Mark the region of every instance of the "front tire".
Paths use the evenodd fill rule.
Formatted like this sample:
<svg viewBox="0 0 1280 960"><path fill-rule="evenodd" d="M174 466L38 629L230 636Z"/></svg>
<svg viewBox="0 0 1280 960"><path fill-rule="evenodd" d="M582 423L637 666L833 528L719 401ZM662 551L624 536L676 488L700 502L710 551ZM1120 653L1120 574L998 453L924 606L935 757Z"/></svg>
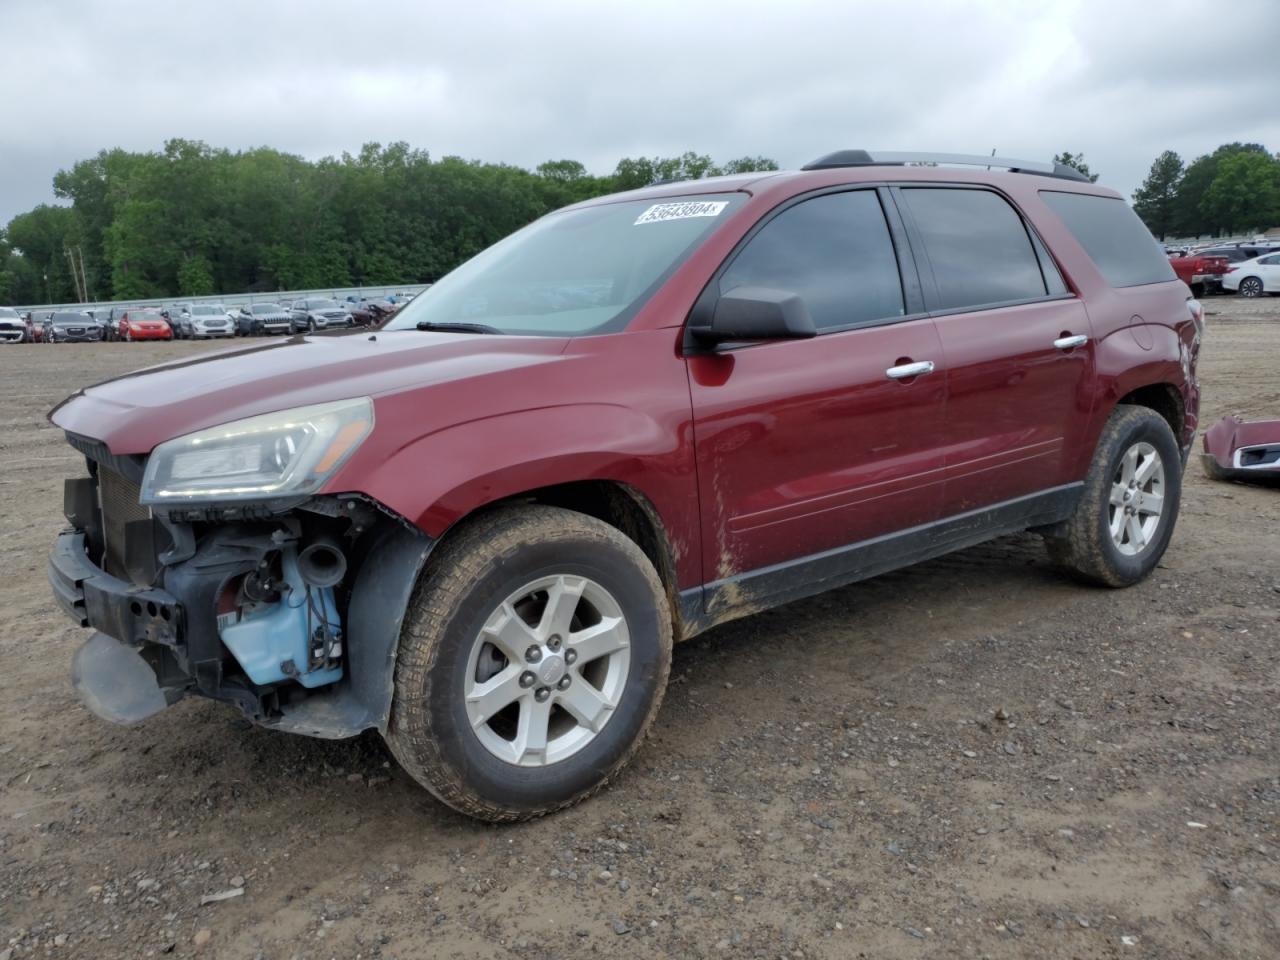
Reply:
<svg viewBox="0 0 1280 960"><path fill-rule="evenodd" d="M1144 579L1158 563L1169 543L1177 518L1181 491L1182 461L1175 437L1165 419L1150 408L1119 404L1104 427L1080 499L1072 516L1046 538L1051 558L1064 569L1088 581L1111 587L1127 587Z"/></svg>
<svg viewBox="0 0 1280 960"><path fill-rule="evenodd" d="M668 678L672 646L671 615L665 591L650 561L633 541L603 521L556 507L503 508L468 522L434 552L411 600L400 642L388 743L404 770L442 801L462 813L490 821L521 821L563 808L595 792L630 759L657 713Z"/></svg>

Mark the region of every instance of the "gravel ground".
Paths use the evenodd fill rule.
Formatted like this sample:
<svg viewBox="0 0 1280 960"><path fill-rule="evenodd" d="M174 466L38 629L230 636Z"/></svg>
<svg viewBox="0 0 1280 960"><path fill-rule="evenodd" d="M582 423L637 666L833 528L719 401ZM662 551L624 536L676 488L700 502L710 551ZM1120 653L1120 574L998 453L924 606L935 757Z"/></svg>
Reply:
<svg viewBox="0 0 1280 960"><path fill-rule="evenodd" d="M222 705L191 699L131 730L104 725L78 705L68 684L68 661L83 634L52 608L44 578L45 555L60 524L61 478L80 469L44 412L76 386L208 347L183 343L0 348L0 557L0 957L551 958L582 956L808 958L891 957L1276 957L1280 952L1280 542L1280 490L1213 483L1190 471L1178 531L1163 564L1146 583L1122 592L1084 588L1057 575L1034 536L1015 537L721 627L678 649L663 711L634 764L594 800L557 816L511 828L480 825L450 813L400 773L376 736L330 744L256 729ZM1280 417L1280 302L1212 298L1203 366L1206 424L1226 413Z"/></svg>

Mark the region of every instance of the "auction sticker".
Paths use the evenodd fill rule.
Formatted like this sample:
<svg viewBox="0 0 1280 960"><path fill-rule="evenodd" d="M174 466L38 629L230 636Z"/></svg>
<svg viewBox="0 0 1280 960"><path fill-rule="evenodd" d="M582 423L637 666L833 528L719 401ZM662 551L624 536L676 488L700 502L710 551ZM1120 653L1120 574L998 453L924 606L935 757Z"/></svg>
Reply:
<svg viewBox="0 0 1280 960"><path fill-rule="evenodd" d="M728 206L728 201L691 201L654 204L644 211L635 221L634 225L700 217L716 217Z"/></svg>

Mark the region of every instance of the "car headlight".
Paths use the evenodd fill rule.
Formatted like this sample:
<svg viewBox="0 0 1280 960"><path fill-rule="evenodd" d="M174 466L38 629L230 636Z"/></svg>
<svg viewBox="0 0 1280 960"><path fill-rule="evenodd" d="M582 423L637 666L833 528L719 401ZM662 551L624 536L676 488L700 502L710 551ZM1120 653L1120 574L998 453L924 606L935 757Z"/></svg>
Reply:
<svg viewBox="0 0 1280 960"><path fill-rule="evenodd" d="M145 504L245 501L297 496L315 492L328 480L372 431L374 420L372 401L367 397L291 409L232 422L166 441L155 448L148 460L139 498Z"/></svg>

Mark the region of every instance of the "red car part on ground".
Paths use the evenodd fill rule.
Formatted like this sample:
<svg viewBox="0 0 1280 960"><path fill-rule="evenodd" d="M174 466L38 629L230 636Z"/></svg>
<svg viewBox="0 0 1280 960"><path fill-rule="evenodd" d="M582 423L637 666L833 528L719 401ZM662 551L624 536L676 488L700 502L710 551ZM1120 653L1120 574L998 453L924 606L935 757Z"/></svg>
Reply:
<svg viewBox="0 0 1280 960"><path fill-rule="evenodd" d="M1225 416L1203 434L1202 465L1207 475L1214 480L1237 480L1280 479L1280 420L1265 420L1246 422L1234 416Z"/></svg>

